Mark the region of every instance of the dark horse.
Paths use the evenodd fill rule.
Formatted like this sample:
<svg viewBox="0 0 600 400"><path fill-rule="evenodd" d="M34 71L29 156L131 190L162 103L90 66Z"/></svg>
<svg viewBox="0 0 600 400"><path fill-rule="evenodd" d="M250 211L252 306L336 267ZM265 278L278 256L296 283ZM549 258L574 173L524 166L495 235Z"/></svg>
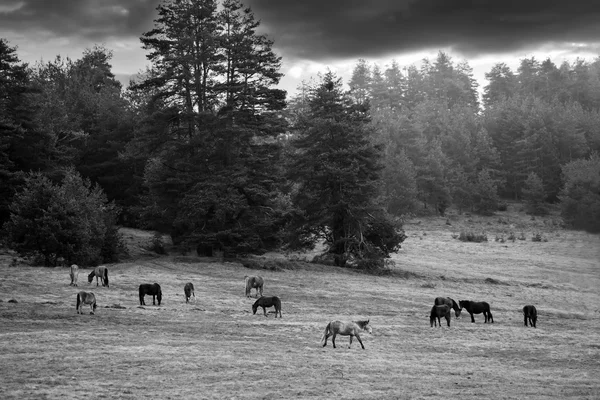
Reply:
<svg viewBox="0 0 600 400"><path fill-rule="evenodd" d="M430 317L430 321L431 327L437 326L438 323L441 328L441 323L440 318L443 317L446 319L448 327L450 327L451 315L451 307L446 304L441 305L434 305L431 310Z"/></svg>
<svg viewBox="0 0 600 400"><path fill-rule="evenodd" d="M530 326L532 326L536 329L537 315L537 310L535 306L531 305L527 305L523 307L524 321L524 325L527 326L529 321Z"/></svg>
<svg viewBox="0 0 600 400"><path fill-rule="evenodd" d="M160 307L162 297L162 293L160 285L156 283L152 284L141 284L139 287L139 295L140 305L146 305L144 299L144 295L153 295L153 305L156 305L155 298L158 300L158 304Z"/></svg>
<svg viewBox="0 0 600 400"><path fill-rule="evenodd" d="M486 302L475 302L467 300L460 300L459 303L461 311L464 307L469 313L471 317L471 322L474 323L475 321L473 314L477 314L484 313L485 322L486 324L489 320L492 324L494 322L492 314L490 310L490 305Z"/></svg>
<svg viewBox="0 0 600 400"><path fill-rule="evenodd" d="M446 297L437 297L434 302L435 305L441 305L446 304L453 309L454 309L456 318L457 317L459 317L461 310L459 306L452 298Z"/></svg>
<svg viewBox="0 0 600 400"><path fill-rule="evenodd" d="M256 300L252 307L253 314L256 314L257 308L262 306L265 317L266 315L267 317L266 308L271 307L275 307L275 317L276 319L279 312L280 319L282 317L281 312L281 303L280 299L276 296L269 297L263 296Z"/></svg>
<svg viewBox="0 0 600 400"><path fill-rule="evenodd" d="M90 292L80 291L77 295L76 309L78 314L83 314L83 305L85 304L90 305L91 309L90 315L94 313L97 307L96 300L94 293Z"/></svg>
<svg viewBox="0 0 600 400"><path fill-rule="evenodd" d="M189 301L190 297L194 296L194 301L195 299L194 287L193 284L190 282L188 282L184 287L184 291L186 302L187 304Z"/></svg>
<svg viewBox="0 0 600 400"><path fill-rule="evenodd" d="M100 278L103 287L104 286L109 287L108 270L108 268L104 266L97 266L88 276L88 284L92 283L94 276L96 277L97 285L98 287L98 278Z"/></svg>
<svg viewBox="0 0 600 400"><path fill-rule="evenodd" d="M332 343L334 348L336 348L335 341L336 336L338 335L350 336L349 345L349 349L351 346L353 337L355 336L361 345L362 349L366 349L365 348L359 335L360 331L365 331L372 335L372 329L369 324L369 320L365 321L353 321L349 322L333 321L329 322L325 329L324 334L321 339L324 348L327 344L327 339L332 335Z"/></svg>

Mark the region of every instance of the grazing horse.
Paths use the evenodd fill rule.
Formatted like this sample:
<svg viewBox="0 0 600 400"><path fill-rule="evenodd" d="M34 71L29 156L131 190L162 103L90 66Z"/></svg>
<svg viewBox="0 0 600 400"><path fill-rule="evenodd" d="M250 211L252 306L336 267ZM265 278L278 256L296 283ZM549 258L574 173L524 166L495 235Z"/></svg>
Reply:
<svg viewBox="0 0 600 400"><path fill-rule="evenodd" d="M191 296L193 296L195 302L195 297L194 288L193 284L190 282L184 285L184 291L186 302L187 303L188 303Z"/></svg>
<svg viewBox="0 0 600 400"><path fill-rule="evenodd" d="M94 314L97 307L96 300L94 293L90 292L81 291L77 294L77 298L76 309L78 314L83 314L83 305L86 304L90 305L91 309L90 314Z"/></svg>
<svg viewBox="0 0 600 400"><path fill-rule="evenodd" d="M246 297L251 297L251 289L254 288L256 289L256 297L258 297L258 294L260 290L260 296L263 296L263 291L264 281L262 277L260 276L245 276L245 291Z"/></svg>
<svg viewBox="0 0 600 400"><path fill-rule="evenodd" d="M103 287L104 286L109 287L108 270L108 268L104 266L97 266L88 276L88 283L91 284L93 280L94 277L96 277L97 285L98 287L98 278L100 278Z"/></svg>
<svg viewBox="0 0 600 400"><path fill-rule="evenodd" d="M430 317L430 321L431 327L437 326L438 323L441 328L440 317L444 317L447 321L448 327L450 327L451 315L451 307L446 304L441 305L434 305L431 310Z"/></svg>
<svg viewBox="0 0 600 400"><path fill-rule="evenodd" d="M78 286L77 282L79 273L79 268L76 264L72 264L70 268L70 275L71 281L70 286Z"/></svg>
<svg viewBox="0 0 600 400"><path fill-rule="evenodd" d="M531 305L527 305L523 307L524 321L524 325L527 326L529 321L530 326L532 326L536 329L537 315L537 310L535 306Z"/></svg>
<svg viewBox="0 0 600 400"><path fill-rule="evenodd" d="M446 304L453 309L454 309L456 318L457 317L459 317L461 310L459 306L452 298L446 297L437 297L434 302L435 305L441 305Z"/></svg>
<svg viewBox="0 0 600 400"><path fill-rule="evenodd" d="M262 306L265 317L267 317L266 308L271 307L275 307L275 319L277 317L278 312L281 319L282 318L281 309L281 303L280 298L276 296L268 297L262 296L256 300L252 307L253 314L256 314L257 308Z"/></svg>
<svg viewBox="0 0 600 400"><path fill-rule="evenodd" d="M333 348L336 348L335 341L336 336L338 335L350 336L349 345L350 349L354 335L356 337L361 345L362 349L366 349L365 348L359 335L360 331L365 331L372 335L372 329L369 323L370 320L365 321L353 321L349 322L333 321L329 322L325 329L324 333L321 339L324 348L327 344L327 340L331 335L332 339Z"/></svg>
<svg viewBox="0 0 600 400"><path fill-rule="evenodd" d="M484 313L485 322L486 324L489 320L492 324L494 322L492 314L490 310L490 305L486 302L475 302L467 300L460 300L459 303L461 311L464 307L469 313L471 317L471 322L474 323L475 321L473 314L477 314Z"/></svg>
<svg viewBox="0 0 600 400"><path fill-rule="evenodd" d="M161 306L162 293L160 285L157 283L152 284L141 284L139 287L139 295L140 305L146 305L144 298L145 295L153 295L153 305L156 305L155 300L156 298L158 301L158 305Z"/></svg>

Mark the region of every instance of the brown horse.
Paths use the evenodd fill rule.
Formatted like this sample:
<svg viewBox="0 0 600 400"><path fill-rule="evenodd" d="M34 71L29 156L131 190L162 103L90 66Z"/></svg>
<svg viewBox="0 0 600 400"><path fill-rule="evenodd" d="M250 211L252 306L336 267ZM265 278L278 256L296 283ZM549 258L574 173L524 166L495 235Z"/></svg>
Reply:
<svg viewBox="0 0 600 400"><path fill-rule="evenodd" d="M450 327L451 315L451 311L450 313L451 307L446 304L441 305L434 305L431 310L430 317L430 323L432 327L439 325L441 328L441 323L440 318L443 317L446 319L448 327Z"/></svg>
<svg viewBox="0 0 600 400"><path fill-rule="evenodd" d="M251 297L251 289L254 288L256 289L256 297L258 297L258 294L260 290L260 296L264 295L263 294L264 279L260 276L245 276L245 291L246 297Z"/></svg>
<svg viewBox="0 0 600 400"><path fill-rule="evenodd" d="M195 300L195 296L193 283L189 282L184 286L184 291L186 302L187 304L189 301L190 297L194 296L194 302Z"/></svg>
<svg viewBox="0 0 600 400"><path fill-rule="evenodd" d="M92 283L94 277L96 277L97 287L98 285L98 278L100 278L103 287L104 286L109 287L108 270L108 268L104 266L97 266L88 276L88 284Z"/></svg>
<svg viewBox="0 0 600 400"><path fill-rule="evenodd" d="M531 305L527 305L523 307L524 321L524 325L527 326L529 321L530 326L536 328L537 316L537 310L535 306Z"/></svg>
<svg viewBox="0 0 600 400"><path fill-rule="evenodd" d="M456 318L460 316L461 310L458 304L452 298L446 297L437 297L434 302L435 305L441 305L446 304L453 309L454 309Z"/></svg>
<svg viewBox="0 0 600 400"><path fill-rule="evenodd" d="M267 317L266 308L271 307L275 307L275 318L277 318L278 312L281 319L282 318L281 311L281 303L280 299L276 296L268 297L262 296L256 300L252 307L253 314L256 314L257 308L262 306L265 317Z"/></svg>
<svg viewBox="0 0 600 400"><path fill-rule="evenodd" d="M77 294L77 298L76 309L78 314L83 314L83 305L85 304L90 305L91 309L90 314L94 314L97 307L96 300L94 293L90 292L81 291Z"/></svg>
<svg viewBox="0 0 600 400"><path fill-rule="evenodd" d="M349 322L333 321L329 322L325 329L324 333L321 339L324 348L327 344L327 338L332 337L333 348L336 348L335 341L336 336L338 335L350 336L349 349L355 336L361 345L362 349L366 349L365 348L360 337L360 331L365 331L372 335L372 329L369 324L369 320L365 321L353 321Z"/></svg>
<svg viewBox="0 0 600 400"><path fill-rule="evenodd" d="M464 307L469 313L471 317L471 322L474 323L475 321L473 314L477 314L484 313L485 323L489 322L494 323L492 314L490 310L490 305L486 302L477 302L466 300L462 300L458 302L462 311Z"/></svg>

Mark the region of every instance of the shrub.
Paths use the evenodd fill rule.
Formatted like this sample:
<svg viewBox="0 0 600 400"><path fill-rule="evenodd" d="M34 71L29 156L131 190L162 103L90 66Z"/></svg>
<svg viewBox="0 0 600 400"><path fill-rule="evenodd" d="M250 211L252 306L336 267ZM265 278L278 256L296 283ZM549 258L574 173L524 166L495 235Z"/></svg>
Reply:
<svg viewBox="0 0 600 400"><path fill-rule="evenodd" d="M157 232L152 236L151 242L148 248L148 250L149 250L161 255L166 255L167 253L165 249L163 238L161 233Z"/></svg>
<svg viewBox="0 0 600 400"><path fill-rule="evenodd" d="M503 202L499 202L497 206L497 211L507 211L508 209L508 204L506 202L502 201Z"/></svg>
<svg viewBox="0 0 600 400"><path fill-rule="evenodd" d="M36 259L40 259L47 266L56 265L57 260L62 257L68 265L74 263L87 265L116 260L122 242L114 224L117 218L117 209L113 204L108 202L104 193L100 187L91 185L90 180L84 180L75 170L67 170L61 185L55 185L47 178L39 173L31 173L26 177L23 190L16 194L10 207L10 218L3 227L9 246L21 255L31 255Z"/></svg>
<svg viewBox="0 0 600 400"><path fill-rule="evenodd" d="M487 235L483 232L479 234L476 234L471 231L467 232L463 231L461 231L459 237L457 238L461 241L468 242L476 242L478 243L483 242L487 242L488 240Z"/></svg>
<svg viewBox="0 0 600 400"><path fill-rule="evenodd" d="M526 204L526 208L528 213L541 216L549 213L548 205L545 203L546 195L543 182L535 172L531 172L525 182L522 191L524 200Z"/></svg>
<svg viewBox="0 0 600 400"><path fill-rule="evenodd" d="M583 229L593 232L600 232L600 157L598 153L594 153L587 159L577 160L569 163L562 167L562 171L564 186L559 194L559 198L561 202L561 214L565 223L569 224L578 229Z"/></svg>

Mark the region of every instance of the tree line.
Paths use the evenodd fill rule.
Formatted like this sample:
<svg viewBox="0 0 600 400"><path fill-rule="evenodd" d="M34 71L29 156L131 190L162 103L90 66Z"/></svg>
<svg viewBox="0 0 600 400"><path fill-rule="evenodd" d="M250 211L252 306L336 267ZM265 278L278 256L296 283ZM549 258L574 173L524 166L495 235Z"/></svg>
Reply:
<svg viewBox="0 0 600 400"><path fill-rule="evenodd" d="M504 63L491 68L481 104L468 62L455 63L442 51L435 60L403 68L394 62L384 69L359 59L347 86L331 71L298 88L298 95L288 99L278 85L282 59L273 52L273 42L257 32L260 24L250 9L237 0L170 0L158 6L154 27L139 38L151 65L124 89L111 71L111 50L99 45L85 51L78 61L60 57L30 66L20 61L15 46L0 38L0 218L6 244L25 254L34 254L50 265L60 256L71 262L92 264L114 259L121 245L116 225L153 229L170 234L177 247L208 255L217 250L232 255L256 253L279 247L307 248L323 240L334 263L376 269L403 242L402 217L416 213L444 213L449 206L486 214L497 210L504 197L526 199L533 213L547 213L547 204L560 202L565 219L577 227L600 230L599 126L600 61L557 65L526 58L514 74Z"/></svg>

